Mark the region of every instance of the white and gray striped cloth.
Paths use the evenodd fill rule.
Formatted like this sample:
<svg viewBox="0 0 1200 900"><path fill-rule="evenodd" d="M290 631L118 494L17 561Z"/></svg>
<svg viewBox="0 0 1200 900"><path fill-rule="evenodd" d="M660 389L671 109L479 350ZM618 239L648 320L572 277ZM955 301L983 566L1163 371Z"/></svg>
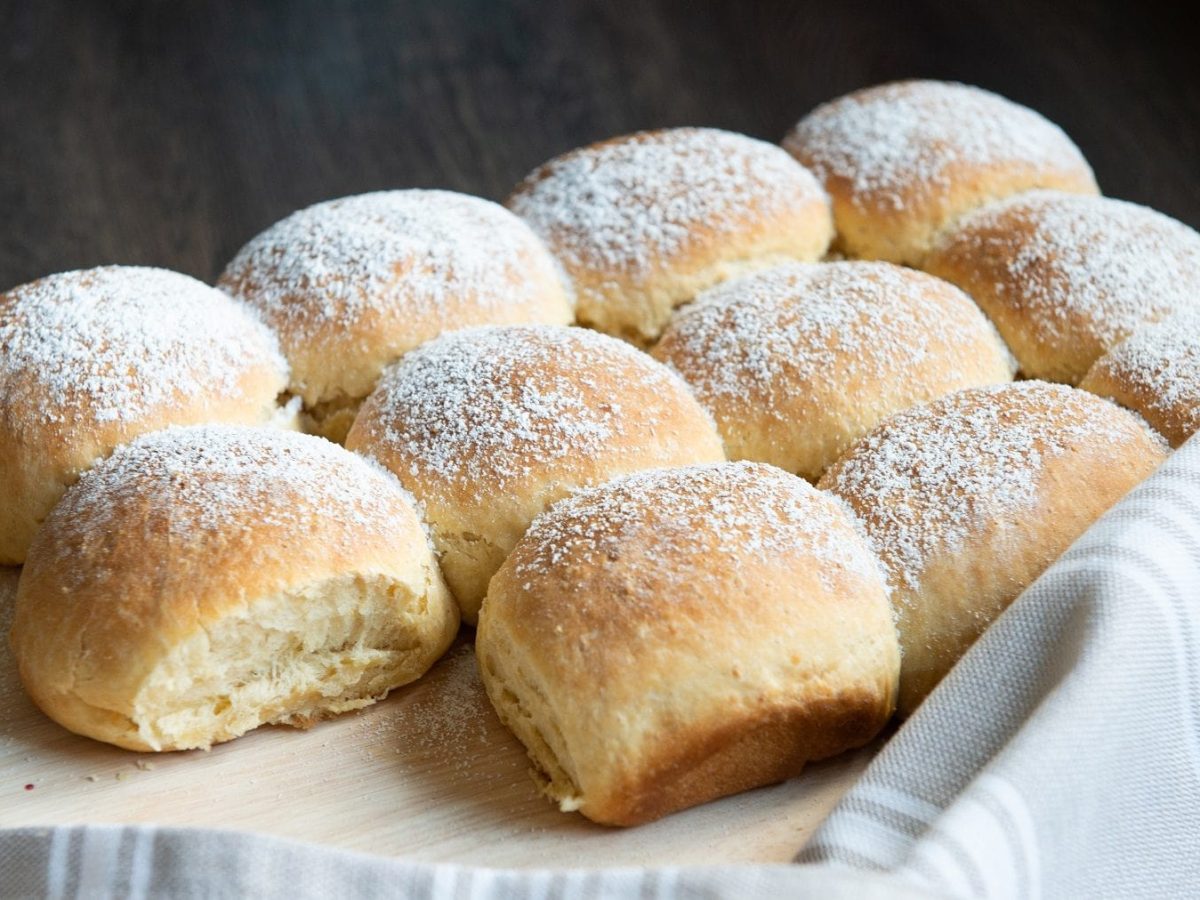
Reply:
<svg viewBox="0 0 1200 900"><path fill-rule="evenodd" d="M1200 896L1200 437L1176 452L1163 468L1100 521L992 627L909 722L896 734L791 865L544 872L510 872L406 863L258 836L147 827L87 826L0 832L0 897L308 897L675 898L783 896L864 900L913 897L1112 898Z"/></svg>

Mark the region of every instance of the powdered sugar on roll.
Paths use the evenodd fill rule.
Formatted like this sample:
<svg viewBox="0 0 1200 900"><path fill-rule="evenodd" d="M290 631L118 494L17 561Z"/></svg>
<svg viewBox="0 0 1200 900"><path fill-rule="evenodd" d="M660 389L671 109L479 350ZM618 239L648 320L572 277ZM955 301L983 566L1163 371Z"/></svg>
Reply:
<svg viewBox="0 0 1200 900"><path fill-rule="evenodd" d="M802 120L784 140L784 147L817 175L831 195L838 232L837 248L854 257L883 259L910 265L919 265L939 231L970 210L994 200L1039 186L1089 194L1097 193L1094 177L1082 154L1061 129L1037 113L990 92L963 84L933 81L903 81L860 90L820 106Z"/></svg>
<svg viewBox="0 0 1200 900"><path fill-rule="evenodd" d="M0 299L0 392L7 415L45 424L124 423L132 427L145 416L165 412L185 397L237 395L248 370L266 370L277 384L258 403L268 408L286 382L286 366L273 337L253 315L216 290L188 276L161 269L116 266L57 274L14 289Z"/></svg>
<svg viewBox="0 0 1200 900"><path fill-rule="evenodd" d="M1154 324L1147 325L1098 360L1081 384L1081 388L1108 397L1140 413L1176 447L1200 429L1200 310L1186 310Z"/></svg>
<svg viewBox="0 0 1200 900"><path fill-rule="evenodd" d="M84 471L132 437L172 425L217 422L286 425L276 402L287 383L287 367L274 338L252 312L216 290L182 274L159 269L114 266L50 276L0 295L0 498L0 564L21 564L34 532L66 488Z"/></svg>
<svg viewBox="0 0 1200 900"><path fill-rule="evenodd" d="M166 520L147 523L149 528L166 529L182 545L206 539L232 541L266 527L297 535L306 533L315 510L353 527L343 533L347 542L367 529L375 538L413 530L415 505L391 475L369 461L319 438L284 431L215 425L166 429L117 449L108 460L83 475L65 499L59 522L82 540L110 533L109 520L122 515L122 504L133 503L166 512Z"/></svg>
<svg viewBox="0 0 1200 900"><path fill-rule="evenodd" d="M913 201L912 192L942 192L954 185L956 166L992 166L1013 162L1052 169L1088 168L1084 158L1062 129L1036 112L983 89L962 84L926 81L893 83L858 92L820 106L799 123L784 143L801 154L820 179L841 178L853 186L852 202L861 205L886 204L900 210Z"/></svg>
<svg viewBox="0 0 1200 900"><path fill-rule="evenodd" d="M746 565L751 558L766 564L779 555L800 554L817 561L819 570L828 580L847 572L872 581L881 577L878 563L858 542L845 540L845 533L853 518L835 497L819 493L802 480L768 464L743 462L681 467L634 473L577 493L560 502L534 521L524 540L516 577L534 577L568 559L581 570L619 558L626 564L635 564L626 548L652 546L656 552L641 559L657 578L696 577L696 569L686 566L664 572L659 556L685 560L703 554L714 569L723 570L722 559L729 565Z"/></svg>
<svg viewBox="0 0 1200 900"><path fill-rule="evenodd" d="M579 291L579 320L608 332L644 341L656 337L672 307L739 271L789 259L814 260L825 251L831 231L827 200L813 176L775 146L734 133L702 128L680 128L629 135L566 153L537 169L517 187L507 203L539 233L564 264Z"/></svg>
<svg viewBox="0 0 1200 900"><path fill-rule="evenodd" d="M525 223L499 205L471 196L441 190L406 190L371 193L321 203L292 214L251 240L230 263L220 280L220 287L259 310L280 338L293 370L291 391L303 397L318 431L340 441L353 417L353 406L371 391L382 369L407 351L445 331L476 325L533 322L567 324L574 318L571 302L559 265ZM325 429L322 420L351 407L341 424Z"/></svg>
<svg viewBox="0 0 1200 900"><path fill-rule="evenodd" d="M1049 459L1068 457L1081 445L1117 450L1139 445L1162 446L1140 420L1073 388L1034 381L965 390L892 417L856 446L826 474L819 485L847 499L865 521L872 545L884 563L893 585L916 589L929 562L940 554L961 550L966 541L990 523L1016 521L1041 503L1042 472Z"/></svg>
<svg viewBox="0 0 1200 900"><path fill-rule="evenodd" d="M976 299L997 325L1029 376L1077 383L1097 358L1144 324L1182 309L1200 309L1200 234L1185 225L1149 208L1113 199L1037 190L985 208L966 218L939 242L928 262L929 270L960 285Z"/></svg>
<svg viewBox="0 0 1200 900"><path fill-rule="evenodd" d="M814 479L846 449L888 415L961 388L1011 380L1015 366L994 328L969 298L950 284L913 270L879 262L843 262L826 264L788 264L728 282L709 291L678 312L652 353L681 373L716 420L731 458L758 459Z"/></svg>

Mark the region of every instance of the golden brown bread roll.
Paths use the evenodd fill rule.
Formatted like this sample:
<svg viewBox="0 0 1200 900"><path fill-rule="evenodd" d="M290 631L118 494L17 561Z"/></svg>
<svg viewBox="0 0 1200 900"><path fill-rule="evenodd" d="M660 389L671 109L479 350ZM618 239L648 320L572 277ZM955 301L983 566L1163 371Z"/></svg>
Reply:
<svg viewBox="0 0 1200 900"><path fill-rule="evenodd" d="M995 323L1028 377L1078 384L1095 360L1145 323L1155 321L1178 309L1200 308L1200 235L1181 223L1148 208L1118 200L1036 190L979 210L942 236L923 268L956 284L972 296Z"/></svg>
<svg viewBox="0 0 1200 900"><path fill-rule="evenodd" d="M699 803L796 775L806 763L864 744L877 734L893 711L899 661L897 640L882 575L844 506L797 478L765 464L727 463L637 473L576 494L539 516L492 581L480 617L476 650L484 685L501 718L527 746L541 788L566 811L577 810L597 822L619 825L642 823Z"/></svg>
<svg viewBox="0 0 1200 900"><path fill-rule="evenodd" d="M1136 416L1099 397L1065 386L1028 381L1001 386L968 389L894 416L857 444L827 472L818 486L844 499L859 517L888 574L903 652L899 712L910 714L986 627L1101 514L1158 467L1168 453L1165 443Z"/></svg>
<svg viewBox="0 0 1200 900"><path fill-rule="evenodd" d="M723 460L720 440L710 419L678 377L653 359L619 340L585 329L548 326L506 326L470 329L448 334L409 354L386 373L377 389L365 403L347 439L347 447L374 459L393 472L424 507L448 582L460 604L465 621L474 623L489 580L535 516L567 493L637 469Z"/></svg>
<svg viewBox="0 0 1200 900"><path fill-rule="evenodd" d="M443 332L472 325L532 322L567 324L574 320L572 306L558 264L526 224L499 205L473 196L438 190L399 190L366 194L320 203L290 215L251 240L228 265L218 286L259 310L278 335L292 370L289 392L303 398L306 428L338 442L345 437L360 402L373 388L383 368L409 350Z"/></svg>
<svg viewBox="0 0 1200 900"><path fill-rule="evenodd" d="M825 252L833 232L828 200L812 175L777 147L739 134L704 128L678 128L632 134L578 149L547 162L519 184L506 203L540 234L565 267L576 289L578 322L643 345L655 340L675 307L689 301L701 291L739 273L789 260L816 260Z"/></svg>
<svg viewBox="0 0 1200 900"><path fill-rule="evenodd" d="M764 461L814 480L852 444L890 414L965 387L1011 381L1016 365L994 328L969 297L950 284L919 272L880 262L843 262L824 264L787 264L719 285L676 313L652 354L680 373L715 419L729 458Z"/></svg>
<svg viewBox="0 0 1200 900"><path fill-rule="evenodd" d="M423 673L449 645L457 629L458 611L444 584L412 502L392 476L328 441L291 432L224 426L201 426L156 432L119 449L69 489L35 538L19 583L11 640L21 679L32 698L50 717L75 732L137 751L206 748L269 722L304 726L314 719L364 706Z"/></svg>
<svg viewBox="0 0 1200 900"><path fill-rule="evenodd" d="M1145 326L1097 360L1081 383L1080 388L1108 398L1139 413L1176 448L1200 430L1200 308L1177 313L1160 322Z"/></svg>
<svg viewBox="0 0 1200 900"><path fill-rule="evenodd" d="M287 384L287 368L275 339L252 314L220 292L185 275L161 269L115 266L55 274L0 294L0 565L21 564L34 532L66 488L93 463L136 436L172 425L213 421L266 425L280 415L275 399Z"/></svg>
<svg viewBox="0 0 1200 900"><path fill-rule="evenodd" d="M1039 186L1093 195L1098 192L1092 171L1079 150L1058 126L1031 110L980 88L949 82L914 80L881 85L854 92L817 107L784 139L784 147L818 176L831 197L837 230L835 248L849 256L920 265L939 231L968 211L996 199Z"/></svg>

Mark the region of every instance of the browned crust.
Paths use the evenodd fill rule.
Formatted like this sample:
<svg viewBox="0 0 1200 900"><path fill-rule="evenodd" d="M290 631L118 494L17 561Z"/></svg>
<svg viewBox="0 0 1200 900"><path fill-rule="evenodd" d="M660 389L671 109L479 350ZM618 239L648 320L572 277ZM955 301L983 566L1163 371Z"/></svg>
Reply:
<svg viewBox="0 0 1200 900"><path fill-rule="evenodd" d="M597 823L620 826L641 825L691 807L798 776L806 765L867 744L877 735L894 708L894 696L885 689L876 691L843 691L796 706L766 709L697 726L666 736L658 753L643 763L641 774L613 787L605 800L585 804L580 811Z"/></svg>

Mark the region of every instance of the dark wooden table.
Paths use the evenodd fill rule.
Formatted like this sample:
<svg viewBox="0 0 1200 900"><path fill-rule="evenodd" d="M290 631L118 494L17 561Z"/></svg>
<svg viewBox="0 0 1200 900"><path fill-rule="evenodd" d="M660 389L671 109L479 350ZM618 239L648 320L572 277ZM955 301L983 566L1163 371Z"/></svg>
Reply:
<svg viewBox="0 0 1200 900"><path fill-rule="evenodd" d="M814 104L859 86L904 76L952 78L980 84L1032 106L1062 125L1087 153L1107 194L1147 203L1200 227L1200 45L1184 4L1109 6L1064 2L1037 6L1021 1L781 3L631 0L589 3L584 0L409 0L405 2L89 2L85 0L0 0L0 289L58 270L112 262L163 265L211 279L246 238L290 211L321 199L385 187L441 186L498 198L534 164L575 145L643 127L706 123L776 140Z"/></svg>

